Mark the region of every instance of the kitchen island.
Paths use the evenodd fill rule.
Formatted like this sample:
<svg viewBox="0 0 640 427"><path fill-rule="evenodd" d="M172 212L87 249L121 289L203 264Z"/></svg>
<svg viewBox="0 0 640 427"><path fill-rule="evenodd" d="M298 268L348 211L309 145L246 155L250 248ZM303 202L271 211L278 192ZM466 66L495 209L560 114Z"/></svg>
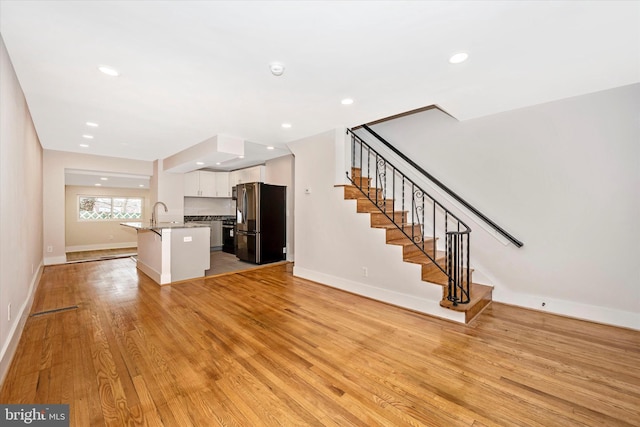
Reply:
<svg viewBox="0 0 640 427"><path fill-rule="evenodd" d="M175 222L167 223L158 223L154 225L146 225L140 222L127 222L120 225L133 228L137 230L137 268L151 278L160 285L204 276L206 270L210 269L210 227L204 224Z"/></svg>

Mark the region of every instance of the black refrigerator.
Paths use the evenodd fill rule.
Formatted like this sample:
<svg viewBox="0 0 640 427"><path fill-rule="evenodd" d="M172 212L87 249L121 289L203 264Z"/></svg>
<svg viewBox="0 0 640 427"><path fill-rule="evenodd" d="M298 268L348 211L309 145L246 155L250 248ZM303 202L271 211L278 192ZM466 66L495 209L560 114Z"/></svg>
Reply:
<svg viewBox="0 0 640 427"><path fill-rule="evenodd" d="M240 260L259 264L280 261L286 259L286 187L261 183L246 183L237 185L236 190L236 225L235 248L236 255Z"/></svg>

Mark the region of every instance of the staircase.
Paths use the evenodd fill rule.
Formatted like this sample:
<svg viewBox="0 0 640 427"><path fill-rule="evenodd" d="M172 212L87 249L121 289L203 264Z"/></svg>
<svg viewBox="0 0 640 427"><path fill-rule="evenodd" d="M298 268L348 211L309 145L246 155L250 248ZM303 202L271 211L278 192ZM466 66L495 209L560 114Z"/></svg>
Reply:
<svg viewBox="0 0 640 427"><path fill-rule="evenodd" d="M493 287L472 282L472 271L469 267L469 235L471 230L462 222L409 179L358 137L352 133L352 164L351 173L346 174L353 185L344 185L344 198L357 201L357 212L370 215L371 228L386 229L386 244L402 246L404 262L422 265L421 279L426 282L441 286L443 290L440 305L445 308L465 313L465 322L469 323L491 303ZM431 236L425 235L427 227L431 227ZM445 239L444 245L439 239Z"/></svg>

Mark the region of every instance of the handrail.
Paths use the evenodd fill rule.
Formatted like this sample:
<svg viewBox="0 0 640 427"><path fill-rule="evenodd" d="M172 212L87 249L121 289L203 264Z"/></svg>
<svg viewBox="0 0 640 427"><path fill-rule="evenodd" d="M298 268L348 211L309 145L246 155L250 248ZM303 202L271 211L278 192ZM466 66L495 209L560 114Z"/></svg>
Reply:
<svg viewBox="0 0 640 427"><path fill-rule="evenodd" d="M352 142L351 175L346 171L347 178L399 231L447 277L447 287L446 298L455 305L470 303L470 228L441 204L352 131L348 129ZM436 242L440 236L445 238L444 267L439 261L440 257ZM427 218L431 229L431 235L427 238L425 231ZM424 217L428 209L431 217Z"/></svg>
<svg viewBox="0 0 640 427"><path fill-rule="evenodd" d="M364 123L361 127L374 136L388 148L392 150L393 152L439 187L472 213L489 225L512 243L519 248L523 246L523 243L506 231L459 196L440 181L417 164L379 135Z"/></svg>

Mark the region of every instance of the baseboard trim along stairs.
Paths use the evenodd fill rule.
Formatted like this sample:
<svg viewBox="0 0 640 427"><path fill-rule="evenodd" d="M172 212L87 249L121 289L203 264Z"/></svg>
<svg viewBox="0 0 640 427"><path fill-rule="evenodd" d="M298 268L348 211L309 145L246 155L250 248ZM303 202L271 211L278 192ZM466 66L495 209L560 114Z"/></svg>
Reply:
<svg viewBox="0 0 640 427"><path fill-rule="evenodd" d="M401 224L406 234L412 235L411 229L416 227L416 234L419 234L420 225L405 222L408 215L406 211L393 211L388 207L384 213L370 198L380 200L382 193L375 194L381 190L371 187L371 178L361 176L360 169L352 168L352 180L362 187L367 189L374 194L365 195L361 189L354 185L340 185L344 190L344 200L356 200L357 213L370 215L370 223L372 228L384 229L386 233L386 244L402 246L403 262L422 265L421 280L430 284L441 286L443 290L440 306L465 314L465 323L472 322L492 301L493 286L488 285L470 282L470 301L465 304L454 305L448 298L447 275L426 256L416 244L402 232L400 226L393 223L389 218L393 218L396 223ZM445 252L437 250L435 256L432 249L429 253L442 268L445 264ZM433 246L433 238L425 237L425 248ZM389 207L394 205L389 199L384 205ZM473 274L472 270L468 273Z"/></svg>

